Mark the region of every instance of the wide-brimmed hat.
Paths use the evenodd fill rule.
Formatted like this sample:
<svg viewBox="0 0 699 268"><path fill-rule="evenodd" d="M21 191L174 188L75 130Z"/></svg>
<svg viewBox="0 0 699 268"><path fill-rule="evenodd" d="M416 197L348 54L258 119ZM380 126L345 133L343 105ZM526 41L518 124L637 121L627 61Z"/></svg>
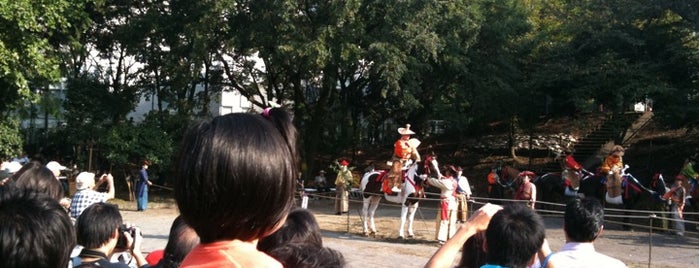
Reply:
<svg viewBox="0 0 699 268"><path fill-rule="evenodd" d="M47 168L52 171L59 170L66 170L67 168L67 167L62 165L59 163L55 161L51 161L46 164L46 168Z"/></svg>
<svg viewBox="0 0 699 268"><path fill-rule="evenodd" d="M76 178L76 188L77 190L81 190L86 189L92 186L95 182L94 177L95 179L95 174L90 172L80 172Z"/></svg>
<svg viewBox="0 0 699 268"><path fill-rule="evenodd" d="M402 135L412 135L416 133L411 130L410 129L411 124L406 124L406 126L404 127L398 128L398 133Z"/></svg>

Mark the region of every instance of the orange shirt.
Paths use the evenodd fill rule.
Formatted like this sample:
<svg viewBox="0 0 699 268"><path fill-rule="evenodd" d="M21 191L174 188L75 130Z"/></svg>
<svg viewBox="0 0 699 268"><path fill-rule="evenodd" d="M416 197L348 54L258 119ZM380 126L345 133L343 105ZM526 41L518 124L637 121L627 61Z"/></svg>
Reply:
<svg viewBox="0 0 699 268"><path fill-rule="evenodd" d="M230 241L222 241L205 244L199 244L186 256L180 267L237 267L258 267L283 268L282 264L270 256L256 249L256 243L246 242L239 240L234 240Z"/></svg>
<svg viewBox="0 0 699 268"><path fill-rule="evenodd" d="M413 148L410 145L407 139L405 140L401 138L401 139L397 140L394 145L394 154L399 158L405 160L409 159L411 156Z"/></svg>
<svg viewBox="0 0 699 268"><path fill-rule="evenodd" d="M608 155L605 159L600 168L600 172L605 173L607 173L615 167L621 169L623 168L623 162L621 157L616 158L612 155Z"/></svg>

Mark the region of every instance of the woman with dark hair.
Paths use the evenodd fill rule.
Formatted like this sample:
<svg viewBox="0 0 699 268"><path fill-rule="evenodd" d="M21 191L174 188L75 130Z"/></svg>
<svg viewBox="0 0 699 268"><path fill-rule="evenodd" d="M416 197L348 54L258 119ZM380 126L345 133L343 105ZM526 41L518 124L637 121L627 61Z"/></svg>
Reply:
<svg viewBox="0 0 699 268"><path fill-rule="evenodd" d="M177 216L173 222L170 231L167 244L164 250L160 251L160 259L152 260L155 264L150 267L157 268L177 268L185 257L200 241L198 236L194 230L185 223L181 216ZM153 251L145 258L150 264L151 262L152 255L157 255L157 251Z"/></svg>
<svg viewBox="0 0 699 268"><path fill-rule="evenodd" d="M288 113L280 108L268 108L261 114L234 113L221 116L193 125L184 135L174 180L174 193L182 218L199 235L201 243L192 250L182 262L182 266L215 267L282 267L281 263L256 248L258 240L273 233L282 226L293 205L295 182L298 173L296 141L296 130Z"/></svg>
<svg viewBox="0 0 699 268"><path fill-rule="evenodd" d="M290 212L284 224L281 228L271 235L259 240L257 248L262 251L267 252L272 249L291 242L301 242L315 246L322 247L322 236L320 228L313 214L305 209L297 208Z"/></svg>
<svg viewBox="0 0 699 268"><path fill-rule="evenodd" d="M321 230L313 214L305 209L297 208L288 214L285 224L281 228L271 235L260 240L257 246L258 249L268 254L278 260L286 267L345 267L345 261L343 255L337 251L323 246Z"/></svg>
<svg viewBox="0 0 699 268"><path fill-rule="evenodd" d="M5 187L10 187L17 188L21 190L29 190L44 194L59 202L62 207L68 211L71 201L70 199L65 197L65 193L63 187L52 171L38 161L31 161L24 165L20 170L13 174L5 185Z"/></svg>

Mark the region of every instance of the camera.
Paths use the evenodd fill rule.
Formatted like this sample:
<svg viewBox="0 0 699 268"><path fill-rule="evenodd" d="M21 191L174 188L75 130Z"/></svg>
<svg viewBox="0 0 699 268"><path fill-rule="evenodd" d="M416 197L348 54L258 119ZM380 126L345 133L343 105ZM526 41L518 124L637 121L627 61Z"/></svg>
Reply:
<svg viewBox="0 0 699 268"><path fill-rule="evenodd" d="M132 226L128 226L124 224L121 224L118 229L119 233L118 240L115 248L118 249L124 250L128 250L128 242L125 235L124 236L124 232L128 232L131 235L132 239L136 239L136 228Z"/></svg>

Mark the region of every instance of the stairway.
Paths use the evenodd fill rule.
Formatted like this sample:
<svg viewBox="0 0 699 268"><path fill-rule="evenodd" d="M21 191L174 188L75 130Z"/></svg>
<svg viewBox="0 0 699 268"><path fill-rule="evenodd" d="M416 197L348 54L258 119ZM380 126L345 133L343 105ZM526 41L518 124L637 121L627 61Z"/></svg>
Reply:
<svg viewBox="0 0 699 268"><path fill-rule="evenodd" d="M606 144L620 144L626 147L627 144L643 126L645 126L652 116L650 112L644 113L628 112L621 114L616 114L609 116L596 128L588 132L586 136L578 140L573 146L573 157L587 169L591 171L595 170L601 161L600 156L601 151ZM541 173L552 172L560 172L561 168L560 163L554 161L547 164L542 168Z"/></svg>

